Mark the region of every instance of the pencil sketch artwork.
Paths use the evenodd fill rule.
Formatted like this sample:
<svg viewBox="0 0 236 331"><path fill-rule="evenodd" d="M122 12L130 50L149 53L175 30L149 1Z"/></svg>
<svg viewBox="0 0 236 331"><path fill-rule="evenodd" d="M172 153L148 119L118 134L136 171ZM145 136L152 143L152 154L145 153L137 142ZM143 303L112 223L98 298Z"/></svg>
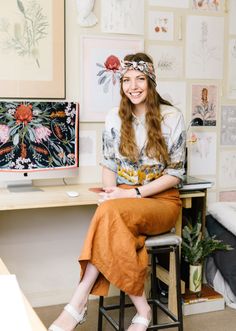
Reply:
<svg viewBox="0 0 236 331"><path fill-rule="evenodd" d="M149 23L148 28L148 38L151 40L173 40L174 38L174 18L173 13L169 12L157 11L149 11L149 15L148 20Z"/></svg>
<svg viewBox="0 0 236 331"><path fill-rule="evenodd" d="M183 81L158 81L157 86L157 90L161 97L170 102L173 106L177 108L182 112L185 119L186 119L186 83Z"/></svg>
<svg viewBox="0 0 236 331"><path fill-rule="evenodd" d="M142 35L144 34L144 0L102 0L101 5L101 16L102 32L111 33L133 34Z"/></svg>
<svg viewBox="0 0 236 331"><path fill-rule="evenodd" d="M232 151L224 150L222 150L220 154L220 187L234 187L236 184L236 152Z"/></svg>
<svg viewBox="0 0 236 331"><path fill-rule="evenodd" d="M188 150L190 156L189 161L190 159L190 175L214 175L216 171L216 132L193 132L196 139L194 143L192 143Z"/></svg>
<svg viewBox="0 0 236 331"><path fill-rule="evenodd" d="M183 8L187 8L189 7L189 3L188 0L149 0L149 5L157 6L168 7Z"/></svg>
<svg viewBox="0 0 236 331"><path fill-rule="evenodd" d="M205 10L214 11L218 11L219 9L220 4L220 0L192 0L192 8L199 10Z"/></svg>
<svg viewBox="0 0 236 331"><path fill-rule="evenodd" d="M228 81L229 79L228 86L228 97L234 99L236 98L236 39L230 39L229 44L229 56L228 75Z"/></svg>
<svg viewBox="0 0 236 331"><path fill-rule="evenodd" d="M223 79L223 67L224 29L224 18L220 17L198 16L187 16L186 43L186 74L187 78L212 79Z"/></svg>
<svg viewBox="0 0 236 331"><path fill-rule="evenodd" d="M10 15L2 16L3 12L0 15L0 51L6 54L12 53L19 57L26 60L33 59L36 66L40 68L40 61L41 41L47 38L49 22L46 10L45 11L40 1L35 0L24 2L20 0L16 0L8 4L9 12L13 12L16 14L12 16ZM1 1L2 3L1 8L4 8L6 2Z"/></svg>
<svg viewBox="0 0 236 331"><path fill-rule="evenodd" d="M236 190L231 190L233 191L223 191L219 192L219 201L224 202L235 202L236 200Z"/></svg>
<svg viewBox="0 0 236 331"><path fill-rule="evenodd" d="M79 135L79 152L80 160L79 165L82 166L96 166L97 162L96 155L96 131L94 130L80 130Z"/></svg>
<svg viewBox="0 0 236 331"><path fill-rule="evenodd" d="M234 35L236 34L236 19L235 21L236 13L236 1L234 0L229 0L229 13L228 11L229 19L229 34Z"/></svg>
<svg viewBox="0 0 236 331"><path fill-rule="evenodd" d="M180 46L164 46L150 45L148 48L148 52L152 57L156 65L156 69L158 77L161 78L171 78L175 79L177 78L181 78L183 74L183 48Z"/></svg>
<svg viewBox="0 0 236 331"><path fill-rule="evenodd" d="M222 106L221 109L221 145L236 145L236 106Z"/></svg>
<svg viewBox="0 0 236 331"><path fill-rule="evenodd" d="M192 115L191 126L216 126L216 115L218 106L217 105L217 85L192 85Z"/></svg>

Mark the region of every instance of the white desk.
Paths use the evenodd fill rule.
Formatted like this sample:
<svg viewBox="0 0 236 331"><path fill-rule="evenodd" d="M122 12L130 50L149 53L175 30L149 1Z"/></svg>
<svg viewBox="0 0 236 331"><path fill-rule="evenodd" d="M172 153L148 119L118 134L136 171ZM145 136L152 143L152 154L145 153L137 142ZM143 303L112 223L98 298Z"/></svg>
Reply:
<svg viewBox="0 0 236 331"><path fill-rule="evenodd" d="M22 293L23 297L23 299L28 317L33 331L47 331L47 330L35 312L31 306L28 301ZM4 275L5 274L10 274L7 268L1 259L0 260L0 274ZM14 316L13 317L14 319Z"/></svg>
<svg viewBox="0 0 236 331"><path fill-rule="evenodd" d="M97 183L90 183L88 184L53 186L38 187L42 190L38 191L19 193L20 192L14 193L10 192L6 189L0 189L0 211L5 211L42 208L63 207L74 206L97 205L98 201L98 196L96 193L89 191L89 188L94 187L101 187L101 184ZM172 311L176 313L175 288L175 278L172 273L167 272L165 269L161 270L158 267L158 277L169 286L169 306ZM179 193L182 201L182 208L192 208L192 199L200 197L204 199L202 216L204 221L205 217L206 199L206 189L196 191L194 190ZM182 228L182 211L181 211L176 224L176 233L181 236ZM78 191L80 196L71 198L66 193L66 191ZM182 290L184 293L184 283L182 283ZM173 257L171 257L172 262Z"/></svg>

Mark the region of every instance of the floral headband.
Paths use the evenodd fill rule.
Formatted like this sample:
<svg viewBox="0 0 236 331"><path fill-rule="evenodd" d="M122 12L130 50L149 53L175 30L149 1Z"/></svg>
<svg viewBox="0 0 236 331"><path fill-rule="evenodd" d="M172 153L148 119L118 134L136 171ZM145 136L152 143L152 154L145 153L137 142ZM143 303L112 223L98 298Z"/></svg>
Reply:
<svg viewBox="0 0 236 331"><path fill-rule="evenodd" d="M138 70L146 75L151 78L154 83L156 84L156 77L154 67L152 63L143 61L136 62L134 61L125 61L121 60L121 63L119 71L120 73L120 78L122 78L128 70Z"/></svg>

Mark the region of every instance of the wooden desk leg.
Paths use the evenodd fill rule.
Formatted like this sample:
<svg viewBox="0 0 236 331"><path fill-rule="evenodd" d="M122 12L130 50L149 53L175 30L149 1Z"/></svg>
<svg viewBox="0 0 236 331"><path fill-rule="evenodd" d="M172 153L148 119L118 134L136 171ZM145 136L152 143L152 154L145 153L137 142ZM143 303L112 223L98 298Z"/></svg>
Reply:
<svg viewBox="0 0 236 331"><path fill-rule="evenodd" d="M175 315L177 316L177 304L176 285L176 280L175 263L176 265L175 257L175 253L171 251L169 258L169 282L168 301L168 307L171 312ZM175 227L176 235L182 237L182 209L181 207L180 211ZM180 251L181 253L181 248Z"/></svg>
<svg viewBox="0 0 236 331"><path fill-rule="evenodd" d="M170 253L169 262L169 282L168 301L168 307L171 312L175 315L177 316L177 304L176 285L176 281L175 262L176 264L175 257L175 253L173 252Z"/></svg>
<svg viewBox="0 0 236 331"><path fill-rule="evenodd" d="M175 227L175 231L176 235L180 236L181 238L182 236L182 209L181 207L179 214L179 215L176 222Z"/></svg>

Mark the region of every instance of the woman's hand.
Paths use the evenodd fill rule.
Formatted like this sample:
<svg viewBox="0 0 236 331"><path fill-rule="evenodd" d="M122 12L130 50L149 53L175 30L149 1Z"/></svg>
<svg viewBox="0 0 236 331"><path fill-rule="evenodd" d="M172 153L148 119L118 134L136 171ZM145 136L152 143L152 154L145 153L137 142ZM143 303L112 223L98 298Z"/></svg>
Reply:
<svg viewBox="0 0 236 331"><path fill-rule="evenodd" d="M134 198L136 197L136 193L134 189L124 189L114 186L104 187L104 192L99 193L100 198L99 200L100 202L111 199L126 198Z"/></svg>

